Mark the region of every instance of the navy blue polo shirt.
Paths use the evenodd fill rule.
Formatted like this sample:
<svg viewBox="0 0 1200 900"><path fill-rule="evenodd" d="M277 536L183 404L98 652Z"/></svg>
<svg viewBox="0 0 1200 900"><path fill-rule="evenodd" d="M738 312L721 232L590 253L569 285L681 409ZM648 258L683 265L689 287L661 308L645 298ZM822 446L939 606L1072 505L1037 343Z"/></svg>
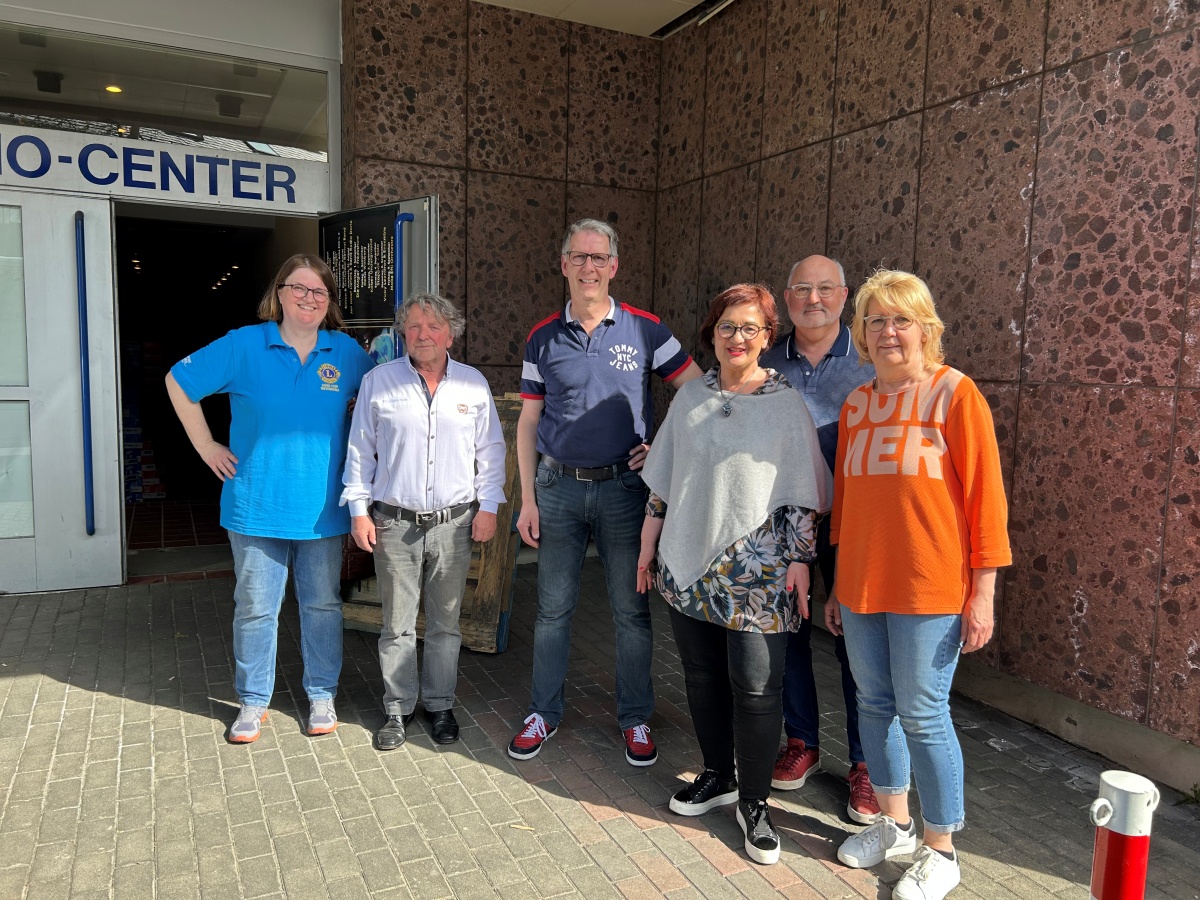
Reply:
<svg viewBox="0 0 1200 900"><path fill-rule="evenodd" d="M849 328L843 323L831 348L814 368L809 361L796 347L793 332L761 356L760 364L782 373L801 394L817 427L821 450L831 472L835 469L839 417L845 401L851 391L874 378L875 370L870 363L860 363L860 357L852 343Z"/></svg>
<svg viewBox="0 0 1200 900"><path fill-rule="evenodd" d="M609 315L589 335L570 314L570 306L536 324L528 335L521 379L521 396L526 399L545 401L537 432L537 451L569 466L589 468L613 465L628 458L633 447L647 440L654 420L650 377L652 372L669 381L685 369L692 359L669 330L655 315L611 299Z"/></svg>
<svg viewBox="0 0 1200 900"><path fill-rule="evenodd" d="M301 540L336 536L349 532L349 511L339 505L341 474L347 450L349 422L348 403L357 395L362 378L374 365L369 355L349 336L340 332L319 331L316 347L305 363L283 339L275 321L236 329L177 363L170 371L179 385L193 402L215 393L229 393L232 416L229 447L237 460L235 477L224 480L221 496L221 525L231 531L254 536Z"/></svg>

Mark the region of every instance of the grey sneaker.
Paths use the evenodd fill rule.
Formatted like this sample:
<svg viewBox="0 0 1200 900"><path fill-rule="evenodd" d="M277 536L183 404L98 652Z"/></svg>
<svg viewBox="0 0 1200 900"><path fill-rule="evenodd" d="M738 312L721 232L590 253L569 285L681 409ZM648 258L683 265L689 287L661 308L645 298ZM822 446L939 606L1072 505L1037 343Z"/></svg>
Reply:
<svg viewBox="0 0 1200 900"><path fill-rule="evenodd" d="M231 743L252 743L260 737L260 724L268 719L268 713L266 707L242 705L236 718L227 731L227 741Z"/></svg>
<svg viewBox="0 0 1200 900"><path fill-rule="evenodd" d="M949 860L932 848L923 846L913 855L915 862L905 873L895 887L892 895L895 900L941 900L960 883L960 869L957 859Z"/></svg>
<svg viewBox="0 0 1200 900"><path fill-rule="evenodd" d="M332 733L338 726L333 699L318 699L310 701L310 715L308 725L307 734L311 736L322 735Z"/></svg>
<svg viewBox="0 0 1200 900"><path fill-rule="evenodd" d="M873 866L889 858L913 853L916 848L915 824L910 821L910 830L906 832L899 829L893 819L882 814L875 823L858 834L851 836L844 841L838 851L839 861L852 868L865 868Z"/></svg>

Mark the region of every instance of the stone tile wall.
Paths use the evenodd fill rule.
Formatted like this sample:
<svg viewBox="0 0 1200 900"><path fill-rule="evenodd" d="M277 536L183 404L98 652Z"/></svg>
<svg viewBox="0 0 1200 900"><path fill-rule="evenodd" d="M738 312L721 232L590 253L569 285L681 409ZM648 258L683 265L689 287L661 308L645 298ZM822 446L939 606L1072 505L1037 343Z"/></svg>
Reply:
<svg viewBox="0 0 1200 900"><path fill-rule="evenodd" d="M441 196L441 292L464 306L469 328L458 354L484 370L497 390L517 391L525 337L532 325L560 307L566 297L556 249L567 222L587 215L612 222L625 240L613 296L647 309L652 305L659 125L660 42L464 0L422 0L406 4L343 0L343 205L349 209L432 192Z"/></svg>
<svg viewBox="0 0 1200 900"><path fill-rule="evenodd" d="M708 299L733 280L759 280L781 291L791 261L815 251L840 257L853 287L881 263L914 271L928 280L947 324L948 361L976 379L992 406L1009 494L1015 564L1002 581L997 640L980 656L988 665L1184 740L1200 742L1200 311L1195 184L1200 78L1197 6L1156 0L806 0L740 0L706 24L657 42L461 0L383 5L344 0L344 205L353 207L431 191L442 196L442 291L465 304L469 327L464 356L503 389L516 389L525 332L565 298L554 246L566 222L586 214L614 221L625 241L613 295L657 312L692 350Z"/></svg>

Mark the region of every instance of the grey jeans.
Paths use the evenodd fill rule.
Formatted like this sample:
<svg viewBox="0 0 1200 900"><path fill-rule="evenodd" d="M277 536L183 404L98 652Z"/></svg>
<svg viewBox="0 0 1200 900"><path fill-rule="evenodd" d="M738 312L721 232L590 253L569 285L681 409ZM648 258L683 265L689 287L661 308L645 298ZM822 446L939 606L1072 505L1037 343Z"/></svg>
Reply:
<svg viewBox="0 0 1200 900"><path fill-rule="evenodd" d="M471 558L471 527L475 513L475 507L446 523L423 529L413 522L387 518L373 511L371 516L376 529L375 564L383 610L383 622L378 644L380 662L385 686L384 706L388 716L413 713L418 697L418 684L425 710L435 712L450 709L454 704L461 636L459 625L462 598ZM415 627L423 587L425 604L425 630L423 664L419 682Z"/></svg>

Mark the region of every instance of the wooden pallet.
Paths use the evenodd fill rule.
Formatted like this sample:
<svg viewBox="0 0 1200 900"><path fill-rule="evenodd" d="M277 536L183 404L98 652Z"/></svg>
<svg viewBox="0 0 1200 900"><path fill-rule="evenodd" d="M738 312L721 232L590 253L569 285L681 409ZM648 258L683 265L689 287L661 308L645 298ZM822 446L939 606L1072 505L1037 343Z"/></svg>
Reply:
<svg viewBox="0 0 1200 900"><path fill-rule="evenodd" d="M460 625L464 647L481 652L502 653L507 644L508 622L515 585L515 563L521 541L515 530L516 512L519 506L519 477L516 453L516 426L521 406L520 395L511 393L495 399L507 450L504 492L509 501L499 507L497 533L489 543L474 545L462 606ZM362 553L353 567L357 577L345 586L343 611L345 628L378 634L382 625L382 609L370 556ZM420 612L417 623L418 638L424 635L424 615ZM363 574L368 567L371 574Z"/></svg>

